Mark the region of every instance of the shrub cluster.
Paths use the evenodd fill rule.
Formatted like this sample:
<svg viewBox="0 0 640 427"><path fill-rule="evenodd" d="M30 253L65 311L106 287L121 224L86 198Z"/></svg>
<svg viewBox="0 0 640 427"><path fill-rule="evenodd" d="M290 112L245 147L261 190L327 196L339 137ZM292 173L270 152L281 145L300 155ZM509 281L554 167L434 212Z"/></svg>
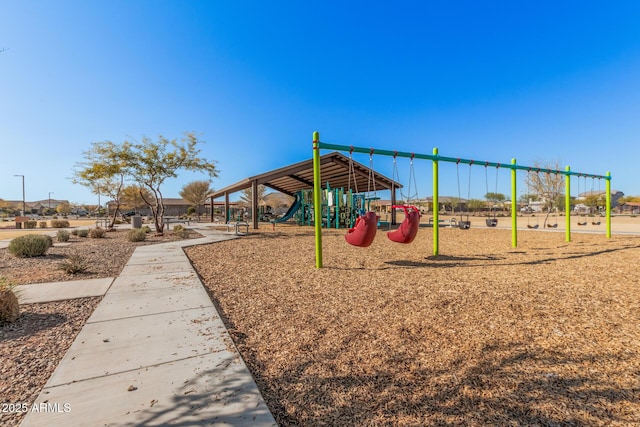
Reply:
<svg viewBox="0 0 640 427"><path fill-rule="evenodd" d="M56 237L58 242L68 242L70 238L70 234L68 231L64 230L58 230Z"/></svg>
<svg viewBox="0 0 640 427"><path fill-rule="evenodd" d="M77 274L82 273L86 271L88 266L86 259L79 254L75 253L68 256L67 259L59 264L59 268L68 274Z"/></svg>
<svg viewBox="0 0 640 427"><path fill-rule="evenodd" d="M71 225L70 224L68 220L63 220L53 219L55 220L51 220L51 224L52 228L67 228Z"/></svg>
<svg viewBox="0 0 640 427"><path fill-rule="evenodd" d="M128 231L127 237L130 242L138 242L145 241L146 239L146 234L144 230L140 229L132 229Z"/></svg>
<svg viewBox="0 0 640 427"><path fill-rule="evenodd" d="M185 239L189 237L189 231L186 229L180 229L176 230L174 227L174 231L173 229L172 234L180 238Z"/></svg>
<svg viewBox="0 0 640 427"><path fill-rule="evenodd" d="M100 228L92 228L94 229L90 229L88 235L91 238L104 238L106 233L106 232L104 229Z"/></svg>
<svg viewBox="0 0 640 427"><path fill-rule="evenodd" d="M77 234L75 234L79 237L87 237L89 233L89 230L87 229L79 229L78 231L77 229ZM75 229L74 231L76 231Z"/></svg>
<svg viewBox="0 0 640 427"><path fill-rule="evenodd" d="M47 250L53 245L53 241L51 237L46 235L29 234L12 239L8 247L8 251L15 256L23 258L41 256L45 255Z"/></svg>
<svg viewBox="0 0 640 427"><path fill-rule="evenodd" d="M42 221L38 222L38 227L41 228L46 228L47 226L47 222L45 221Z"/></svg>
<svg viewBox="0 0 640 427"><path fill-rule="evenodd" d="M19 303L14 290L15 285L4 277L0 277L0 324L14 322L20 316Z"/></svg>
<svg viewBox="0 0 640 427"><path fill-rule="evenodd" d="M25 230L26 229L35 229L37 224L37 221L33 220L28 220L23 222Z"/></svg>

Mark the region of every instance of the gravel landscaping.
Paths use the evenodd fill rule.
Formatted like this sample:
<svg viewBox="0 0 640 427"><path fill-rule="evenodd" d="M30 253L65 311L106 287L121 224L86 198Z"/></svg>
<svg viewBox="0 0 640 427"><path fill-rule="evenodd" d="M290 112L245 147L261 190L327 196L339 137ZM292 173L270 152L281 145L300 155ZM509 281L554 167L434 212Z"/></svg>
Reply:
<svg viewBox="0 0 640 427"><path fill-rule="evenodd" d="M469 425L621 426L640 425L640 283L636 264L640 256L639 237L574 234L572 243L565 242L563 233L535 231L519 232L519 247L511 248L510 231L475 227L469 230L440 229L440 256L432 256L431 229L421 229L412 245L392 244L380 230L372 246L364 249L346 245L342 231L324 231L324 269L314 268L314 239L312 229L280 226L274 232L267 228L242 239L186 249L225 320L228 329L280 426L386 426Z"/></svg>
<svg viewBox="0 0 640 427"><path fill-rule="evenodd" d="M81 329L102 298L84 298L57 302L21 305L21 316L15 323L0 325L0 381L0 404L31 406ZM57 244L49 249L46 256L33 258L17 258L8 253L7 249L0 249L0 274L17 284L32 284L117 276L125 265L136 247L183 239L169 232L162 236L148 234L145 242L132 243L127 240L125 231L108 232L105 238L99 239L72 237L68 244ZM59 264L71 254L80 254L86 261L87 271L81 274L71 275L59 270ZM10 410L11 406L5 406L5 411L0 413L0 426L17 426L21 421L25 413ZM188 238L202 237L191 231Z"/></svg>

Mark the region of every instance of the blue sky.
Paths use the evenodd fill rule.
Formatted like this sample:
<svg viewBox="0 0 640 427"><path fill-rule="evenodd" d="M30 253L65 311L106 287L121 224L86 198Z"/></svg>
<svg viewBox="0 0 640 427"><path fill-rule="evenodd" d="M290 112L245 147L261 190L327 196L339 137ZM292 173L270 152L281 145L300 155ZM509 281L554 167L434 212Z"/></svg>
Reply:
<svg viewBox="0 0 640 427"><path fill-rule="evenodd" d="M573 170L601 174L612 172L614 189L640 196L638 177L640 82L640 3L583 1L495 2L460 1L370 2L109 1L24 1L3 3L0 22L0 82L0 198L18 200L22 198L21 181L13 174L24 174L27 200L59 198L81 203L97 203L97 197L68 179L91 142L158 136L177 138L185 131L196 131L205 142L201 155L218 163L220 175L211 185L219 189L244 178L311 157L312 131L318 130L324 142L428 153L436 146L444 156L507 162L515 156L520 164L556 162ZM426 161L415 164L420 196L431 194L431 165ZM206 176L183 173L165 185L164 196L175 197L184 184ZM443 167L441 195L457 193L455 167ZM486 192L484 168L474 168L470 194L479 197ZM377 156L373 167L391 175L392 160ZM498 192L509 193L508 171L500 171ZM598 182L573 182L573 189L598 187ZM407 162L401 163L401 182L408 179ZM462 195L467 192L467 169L463 170Z"/></svg>

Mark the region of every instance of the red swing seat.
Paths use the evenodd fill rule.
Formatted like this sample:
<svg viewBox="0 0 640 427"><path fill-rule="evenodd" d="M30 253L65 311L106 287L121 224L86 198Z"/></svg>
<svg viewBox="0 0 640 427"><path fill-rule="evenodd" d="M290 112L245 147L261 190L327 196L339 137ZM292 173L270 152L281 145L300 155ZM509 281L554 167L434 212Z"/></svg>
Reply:
<svg viewBox="0 0 640 427"><path fill-rule="evenodd" d="M345 236L345 239L349 244L360 247L367 247L371 245L375 237L377 229L378 218L375 212L370 212L358 217L353 228L350 228Z"/></svg>
<svg viewBox="0 0 640 427"><path fill-rule="evenodd" d="M420 212L418 208L414 206L400 205L399 206L393 205L392 209L400 208L404 210L405 214L405 218L399 227L395 230L387 233L388 238L394 242L407 244L412 242L416 237L420 221Z"/></svg>

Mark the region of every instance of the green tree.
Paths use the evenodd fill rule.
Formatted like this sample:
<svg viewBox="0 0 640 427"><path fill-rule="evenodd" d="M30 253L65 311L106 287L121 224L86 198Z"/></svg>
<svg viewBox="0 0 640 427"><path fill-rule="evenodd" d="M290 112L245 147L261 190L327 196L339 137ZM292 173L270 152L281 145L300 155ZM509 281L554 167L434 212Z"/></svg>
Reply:
<svg viewBox="0 0 640 427"><path fill-rule="evenodd" d="M91 143L91 148L83 153L84 161L77 164L73 176L72 181L87 187L95 194L101 194L106 195L111 198L115 205L112 218L108 228L112 229L114 225L117 214L119 213L121 201L121 194L128 171L127 159L125 155L129 148L126 143L119 145L109 141Z"/></svg>
<svg viewBox="0 0 640 427"><path fill-rule="evenodd" d="M70 204L66 202L62 202L57 205L55 210L60 214L61 214L65 215L70 213L72 208Z"/></svg>
<svg viewBox="0 0 640 427"><path fill-rule="evenodd" d="M148 206L145 200L153 200L153 196L146 188L135 185L129 185L122 188L120 200L122 209L127 209L139 211L141 209Z"/></svg>
<svg viewBox="0 0 640 427"><path fill-rule="evenodd" d="M556 173L532 172L525 177L525 182L529 191L537 195L545 202L546 214L543 225L543 227L546 227L549 215L557 206L558 200L560 200L559 196L563 194L565 186L565 175ZM559 162L554 163L550 162L544 165L540 165L537 161L534 165L534 170L539 169L560 170Z"/></svg>
<svg viewBox="0 0 640 427"><path fill-rule="evenodd" d="M162 186L167 179L176 177L179 170L206 172L211 178L217 177L218 173L215 163L199 157L200 150L196 147L203 142L192 133L185 133L183 138L178 141L177 139L169 140L160 135L156 142L147 137L143 137L141 142L130 143L124 142L128 170L134 181L148 189L153 196L154 200L144 200L150 207L153 215L156 232L162 234L164 227L164 210Z"/></svg>
<svg viewBox="0 0 640 427"><path fill-rule="evenodd" d="M481 209L486 206L486 205L485 201L477 199L470 199L467 205L469 210L473 212L477 211Z"/></svg>
<svg viewBox="0 0 640 427"><path fill-rule="evenodd" d="M206 202L207 194L213 191L210 186L210 181L202 180L198 180L189 183L185 185L179 193L182 198L190 203L194 208L194 212L198 215L200 214L199 207Z"/></svg>

